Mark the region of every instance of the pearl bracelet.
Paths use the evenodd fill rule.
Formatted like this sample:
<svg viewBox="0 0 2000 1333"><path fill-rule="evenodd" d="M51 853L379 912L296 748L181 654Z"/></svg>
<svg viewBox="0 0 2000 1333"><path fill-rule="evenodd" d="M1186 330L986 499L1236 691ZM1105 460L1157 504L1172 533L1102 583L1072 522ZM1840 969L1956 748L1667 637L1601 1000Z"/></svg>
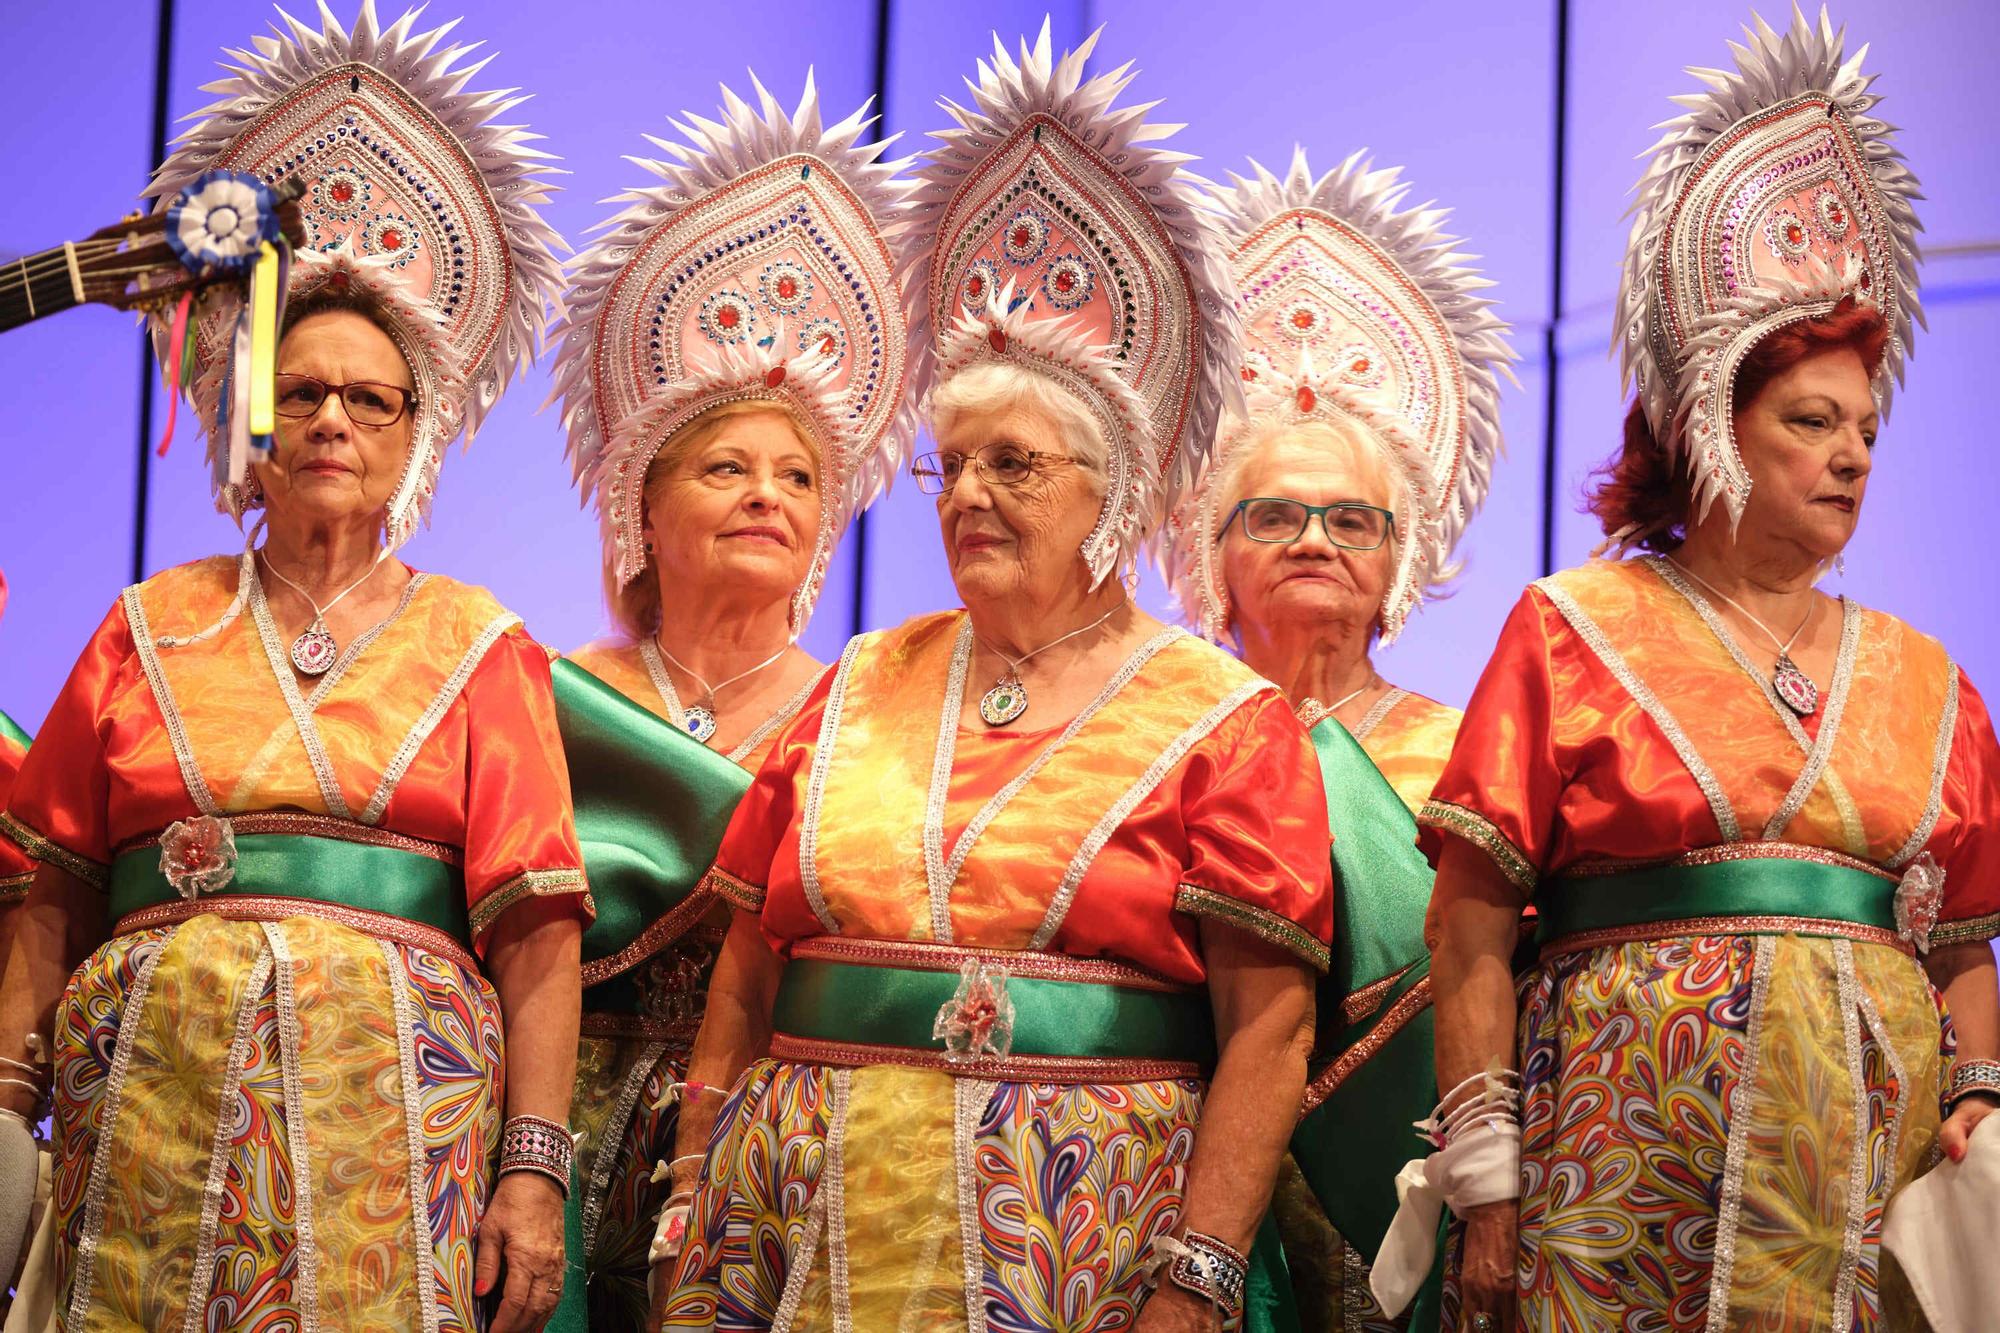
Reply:
<svg viewBox="0 0 2000 1333"><path fill-rule="evenodd" d="M501 1176L518 1171L528 1171L543 1175L557 1183L566 1199L569 1193L575 1149L575 1139L565 1127L548 1119L530 1115L511 1117L503 1126L499 1170Z"/></svg>

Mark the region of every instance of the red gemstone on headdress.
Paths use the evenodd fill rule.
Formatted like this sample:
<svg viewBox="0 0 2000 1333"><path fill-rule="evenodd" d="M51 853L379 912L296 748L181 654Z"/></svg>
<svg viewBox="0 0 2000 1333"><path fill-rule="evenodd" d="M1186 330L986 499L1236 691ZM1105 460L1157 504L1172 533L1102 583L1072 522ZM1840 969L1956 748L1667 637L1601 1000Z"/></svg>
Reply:
<svg viewBox="0 0 2000 1333"><path fill-rule="evenodd" d="M385 250L395 250L400 248L403 242L402 234L399 229L391 227L383 229L380 235L380 245Z"/></svg>
<svg viewBox="0 0 2000 1333"><path fill-rule="evenodd" d="M1316 409L1317 399L1314 390L1309 386L1300 386L1297 392L1297 402L1300 412L1311 413Z"/></svg>
<svg viewBox="0 0 2000 1333"><path fill-rule="evenodd" d="M823 353L831 355L837 350L838 340L833 333L829 332L822 335L820 341L820 348Z"/></svg>
<svg viewBox="0 0 2000 1333"><path fill-rule="evenodd" d="M967 288L969 295L976 299L983 296L984 282L982 275L974 274L968 281Z"/></svg>
<svg viewBox="0 0 2000 1333"><path fill-rule="evenodd" d="M1869 270L1864 267L1861 273L1859 285L1863 291L1867 291L1871 289L1872 285L1872 276Z"/></svg>
<svg viewBox="0 0 2000 1333"><path fill-rule="evenodd" d="M776 389L784 383L787 372L786 366L782 364L768 371L764 378L765 386L769 389Z"/></svg>
<svg viewBox="0 0 2000 1333"><path fill-rule="evenodd" d="M796 280L788 275L779 279L776 285L777 295L782 299L788 301L796 297L798 289Z"/></svg>
<svg viewBox="0 0 2000 1333"><path fill-rule="evenodd" d="M998 328L992 328L988 330L987 340L994 353L1004 355L1007 349L1008 339L1006 332Z"/></svg>
<svg viewBox="0 0 2000 1333"><path fill-rule="evenodd" d="M354 195L354 189L351 182L344 180L334 182L329 192L335 202L343 204L350 202Z"/></svg>
<svg viewBox="0 0 2000 1333"><path fill-rule="evenodd" d="M1241 378L1246 382L1256 382L1259 377L1257 371L1252 367L1246 366L1241 369L1240 374Z"/></svg>
<svg viewBox="0 0 2000 1333"><path fill-rule="evenodd" d="M1058 291L1066 294L1074 289L1076 282L1074 272L1065 269L1054 277L1054 286Z"/></svg>
<svg viewBox="0 0 2000 1333"><path fill-rule="evenodd" d="M1351 362L1350 371L1357 376L1365 376L1370 370L1370 360L1365 356L1358 356Z"/></svg>
<svg viewBox="0 0 2000 1333"><path fill-rule="evenodd" d="M1033 238L1029 228L1024 225L1018 225L1010 232L1010 244L1017 249L1024 249L1030 245Z"/></svg>
<svg viewBox="0 0 2000 1333"><path fill-rule="evenodd" d="M1786 224L1785 237L1788 243L1795 245L1804 243L1805 233L1802 225L1796 222Z"/></svg>
<svg viewBox="0 0 2000 1333"><path fill-rule="evenodd" d="M717 312L716 321L719 326L726 330L731 330L737 327L741 321L741 313L734 305L725 305Z"/></svg>
<svg viewBox="0 0 2000 1333"><path fill-rule="evenodd" d="M1297 309L1291 317L1292 326L1302 331L1311 329L1315 321L1314 316L1311 311L1304 309Z"/></svg>

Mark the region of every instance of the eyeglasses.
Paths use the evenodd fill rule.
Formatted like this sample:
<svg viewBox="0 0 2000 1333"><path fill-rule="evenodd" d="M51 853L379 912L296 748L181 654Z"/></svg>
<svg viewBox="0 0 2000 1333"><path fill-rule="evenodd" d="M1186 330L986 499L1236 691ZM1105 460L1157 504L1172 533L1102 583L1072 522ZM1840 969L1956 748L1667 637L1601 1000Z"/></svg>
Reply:
<svg viewBox="0 0 2000 1333"><path fill-rule="evenodd" d="M1250 497L1239 501L1216 536L1218 544L1240 515L1245 536L1256 542L1285 545L1300 540L1313 516L1319 516L1325 536L1334 546L1354 550L1372 550L1381 547L1395 529L1392 511L1365 504L1346 502L1313 506L1291 499L1275 497Z"/></svg>
<svg viewBox="0 0 2000 1333"><path fill-rule="evenodd" d="M1016 445L1003 443L986 445L970 457L981 482L991 485L1009 487L1021 485L1034 474L1057 464L1078 461L1071 456L1024 449ZM955 489L967 461L967 455L949 451L923 454L915 460L911 470L919 488L925 494L942 495Z"/></svg>
<svg viewBox="0 0 2000 1333"><path fill-rule="evenodd" d="M414 391L400 386L376 382L357 382L345 384L330 384L310 376L291 374L277 374L274 410L280 415L296 419L310 418L316 414L330 394L338 394L348 417L357 425L379 428L394 424L408 411L414 399Z"/></svg>

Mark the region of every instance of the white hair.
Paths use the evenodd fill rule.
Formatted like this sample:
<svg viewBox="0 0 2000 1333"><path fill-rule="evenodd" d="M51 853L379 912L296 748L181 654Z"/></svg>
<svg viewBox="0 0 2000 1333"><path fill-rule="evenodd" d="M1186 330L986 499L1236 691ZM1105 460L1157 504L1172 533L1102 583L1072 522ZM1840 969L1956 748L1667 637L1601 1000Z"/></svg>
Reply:
<svg viewBox="0 0 2000 1333"><path fill-rule="evenodd" d="M930 406L932 437L942 436L957 417L969 413L999 413L1029 408L1051 420L1065 449L1092 480L1094 493L1102 495L1108 483L1108 445L1093 413L1073 394L1050 376L1012 362L981 360L955 373L933 389Z"/></svg>

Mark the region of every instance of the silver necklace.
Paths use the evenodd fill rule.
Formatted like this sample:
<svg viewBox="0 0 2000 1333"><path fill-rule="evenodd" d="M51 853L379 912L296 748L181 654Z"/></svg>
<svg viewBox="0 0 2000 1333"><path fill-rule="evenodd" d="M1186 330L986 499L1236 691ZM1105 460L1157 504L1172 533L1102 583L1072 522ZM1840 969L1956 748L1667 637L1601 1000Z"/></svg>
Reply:
<svg viewBox="0 0 2000 1333"><path fill-rule="evenodd" d="M1705 589L1741 614L1767 636L1778 650L1771 680L1772 687L1782 701L1800 717L1812 716L1819 708L1819 691L1812 679L1790 658L1789 653L1813 618L1817 603L1809 605L1805 617L1789 639L1782 641L1755 615L1682 563L1669 557L1669 562Z"/></svg>
<svg viewBox="0 0 2000 1333"><path fill-rule="evenodd" d="M654 645L663 657L700 685L703 691L693 706L682 709L682 725L693 738L706 744L717 731L716 696L719 690L759 672L777 662L792 647L789 642L763 661L712 686L699 674L675 657L654 637Z"/></svg>
<svg viewBox="0 0 2000 1333"><path fill-rule="evenodd" d="M1065 641L1098 627L1126 606L1126 602L1120 602L1094 621L1067 632L1019 658L1014 658L981 640L981 644L1008 662L1009 669L982 697L978 709L981 719L990 727L1004 726L1019 718L1029 706L1029 697L1019 669L1033 657Z"/></svg>
<svg viewBox="0 0 2000 1333"><path fill-rule="evenodd" d="M314 610L314 620L291 644L290 657L296 670L305 676L318 677L328 671L339 657L338 644L325 625L325 615L344 598L371 578L381 563L378 555L365 574L322 606L302 587L278 571L264 552L260 550L261 563L269 573L308 602Z"/></svg>

